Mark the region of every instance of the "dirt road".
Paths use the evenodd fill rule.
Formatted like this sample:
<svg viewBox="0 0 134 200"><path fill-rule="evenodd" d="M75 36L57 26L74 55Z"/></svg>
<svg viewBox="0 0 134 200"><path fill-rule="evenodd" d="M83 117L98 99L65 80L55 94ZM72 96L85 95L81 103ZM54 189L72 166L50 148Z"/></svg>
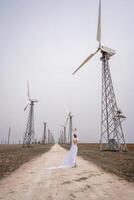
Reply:
<svg viewBox="0 0 134 200"><path fill-rule="evenodd" d="M67 151L56 144L52 148L49 152L45 154L26 163L17 170L7 177L0 181L0 199L7 200L76 200L117 200L121 198L123 200L134 200L134 185L118 177L118 176L107 173L93 164L79 157L77 159L77 167L69 169L58 169L50 170L49 167L54 166L58 166L62 164L62 161Z"/></svg>

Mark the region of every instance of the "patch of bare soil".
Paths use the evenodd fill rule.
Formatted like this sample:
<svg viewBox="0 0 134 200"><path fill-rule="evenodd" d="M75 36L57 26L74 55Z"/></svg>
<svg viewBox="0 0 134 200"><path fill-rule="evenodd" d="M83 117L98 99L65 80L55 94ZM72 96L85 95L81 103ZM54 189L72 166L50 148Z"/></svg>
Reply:
<svg viewBox="0 0 134 200"><path fill-rule="evenodd" d="M0 179L5 176L10 174L13 171L19 167L19 166L35 157L40 155L50 150L52 145L44 144L46 145L31 145L31 147L27 148L22 148L22 145L0 145Z"/></svg>

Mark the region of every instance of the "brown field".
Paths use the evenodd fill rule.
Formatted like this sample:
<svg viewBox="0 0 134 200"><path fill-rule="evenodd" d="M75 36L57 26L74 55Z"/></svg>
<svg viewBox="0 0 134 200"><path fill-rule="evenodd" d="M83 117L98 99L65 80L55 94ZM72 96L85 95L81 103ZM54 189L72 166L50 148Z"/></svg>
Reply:
<svg viewBox="0 0 134 200"><path fill-rule="evenodd" d="M119 152L101 151L99 149L99 144L93 144L87 143L89 144L79 144L78 146L79 148L78 155L88 160L93 162L97 165L105 170L105 171L110 172L111 172L128 180L129 181L134 182L134 144L127 144L128 150L130 151L126 152ZM68 146L66 145L62 145L63 147L68 148Z"/></svg>
<svg viewBox="0 0 134 200"><path fill-rule="evenodd" d="M52 145L50 144L41 145L37 144L39 145L32 145L31 147L27 148L22 148L22 145L0 145L0 179L5 176L9 174L16 169L22 164L28 161L37 156L41 155L41 154L46 152L49 151Z"/></svg>
<svg viewBox="0 0 134 200"><path fill-rule="evenodd" d="M79 144L78 146L79 148L78 155L84 158L85 159L93 162L100 167L109 172L115 173L116 174L132 182L134 182L134 144L127 144L129 151L127 152L121 152L99 151L99 144L93 144L90 143L86 144ZM22 148L22 145L0 145L0 179L3 177L8 175L22 164L30 160L35 157L40 155L45 152L49 151L52 145L51 144L47 144L45 145L34 145L29 148ZM71 148L67 145L61 145L67 149Z"/></svg>

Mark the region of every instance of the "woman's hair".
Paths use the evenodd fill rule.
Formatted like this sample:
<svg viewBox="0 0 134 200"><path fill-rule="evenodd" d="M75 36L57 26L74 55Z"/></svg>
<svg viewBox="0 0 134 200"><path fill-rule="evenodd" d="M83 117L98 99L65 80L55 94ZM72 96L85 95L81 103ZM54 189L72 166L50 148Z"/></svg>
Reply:
<svg viewBox="0 0 134 200"><path fill-rule="evenodd" d="M74 138L77 138L77 135L75 134L73 134Z"/></svg>

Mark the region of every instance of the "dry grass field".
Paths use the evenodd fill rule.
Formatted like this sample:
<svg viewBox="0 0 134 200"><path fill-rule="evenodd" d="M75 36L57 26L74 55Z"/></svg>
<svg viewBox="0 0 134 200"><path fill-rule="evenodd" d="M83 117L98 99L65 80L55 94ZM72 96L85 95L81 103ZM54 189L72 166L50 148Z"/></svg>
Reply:
<svg viewBox="0 0 134 200"><path fill-rule="evenodd" d="M32 145L31 147L27 148L22 148L22 145L0 145L0 179L5 176L9 174L16 169L22 164L37 156L49 151L52 145L50 144L41 145L37 144L39 145Z"/></svg>
<svg viewBox="0 0 134 200"><path fill-rule="evenodd" d="M116 174L128 180L129 181L134 182L134 144L129 144L127 145L129 150L128 152L117 152L103 151L99 151L99 144L93 144L90 143L86 144L80 144L78 145L79 149L78 155L84 158L93 162L105 170ZM68 148L68 146L66 145L62 145L63 147Z"/></svg>

